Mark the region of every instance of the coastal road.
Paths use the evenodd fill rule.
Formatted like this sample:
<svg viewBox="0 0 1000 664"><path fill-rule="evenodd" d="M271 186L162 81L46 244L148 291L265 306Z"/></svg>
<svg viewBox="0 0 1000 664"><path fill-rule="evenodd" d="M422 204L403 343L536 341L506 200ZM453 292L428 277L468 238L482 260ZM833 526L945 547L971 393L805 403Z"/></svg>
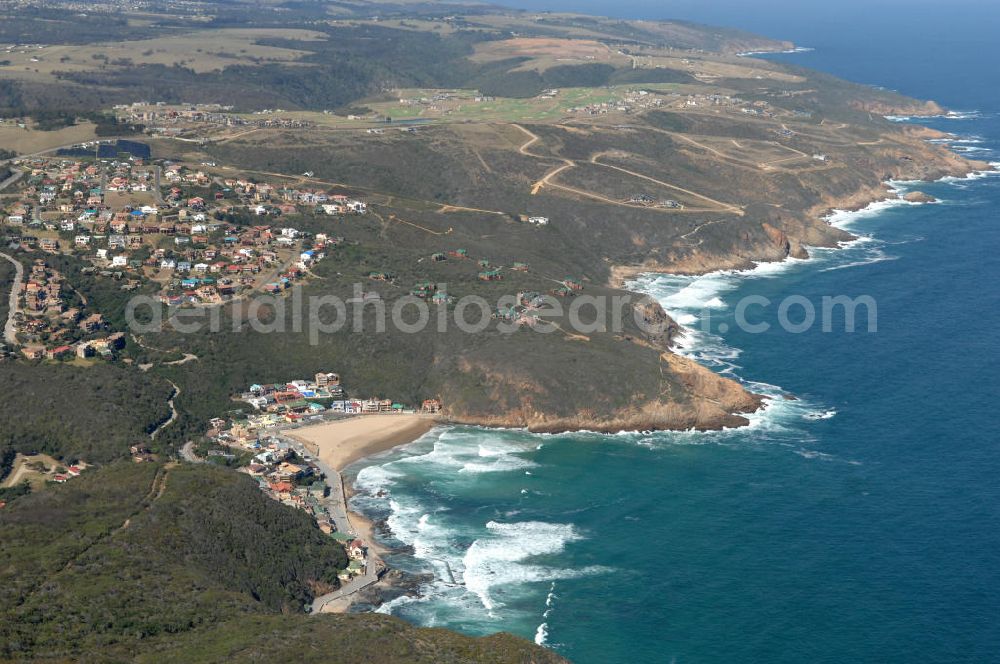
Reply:
<svg viewBox="0 0 1000 664"><path fill-rule="evenodd" d="M384 565L378 557L369 552L365 574L354 578L333 592L315 598L311 607L311 613L334 612L343 612L349 607L355 594L377 582Z"/></svg>
<svg viewBox="0 0 1000 664"><path fill-rule="evenodd" d="M20 293L23 288L23 277L24 269L22 264L17 260L11 256L5 253L0 253L0 257L5 259L12 263L15 267L15 274L9 298L9 307L7 319L4 328L4 340L8 345L15 346L17 345L15 316L18 311Z"/></svg>
<svg viewBox="0 0 1000 664"><path fill-rule="evenodd" d="M539 180L532 184L530 193L535 196L543 187L550 187L569 192L576 195L616 206L653 210L670 214L710 212L743 215L743 210L738 206L718 201L707 196L645 175L616 166L600 162L598 158L606 153L597 153L591 156L589 163L593 165L616 170L631 176L653 182L659 185L698 198L714 207L700 207L666 208L635 205L556 182L554 178L564 172L577 166L579 162L563 157L551 157L530 152L529 148L541 139L537 135L517 123L511 125L522 131L529 139L517 149L521 154L535 158L549 160L562 160L562 164L551 169Z"/></svg>
<svg viewBox="0 0 1000 664"><path fill-rule="evenodd" d="M286 441L299 455L307 455L312 458L313 462L326 477L326 482L330 489L330 495L323 500L324 505L334 522L338 531L357 537L358 533L349 518L342 474L321 460L318 455L309 451L297 440L282 436L282 440ZM315 598L312 604L312 613L345 611L353 600L353 595L377 582L381 574L386 568L380 557L372 550L371 543L365 543L369 545L365 574L354 578L333 592Z"/></svg>
<svg viewBox="0 0 1000 664"><path fill-rule="evenodd" d="M330 489L330 495L323 499L324 506L328 511L336 526L337 531L357 536L357 531L350 522L346 504L346 497L342 475L320 459L318 455L308 450L297 440L282 436L282 440L290 445L298 454L312 458L313 462L326 477L326 482Z"/></svg>

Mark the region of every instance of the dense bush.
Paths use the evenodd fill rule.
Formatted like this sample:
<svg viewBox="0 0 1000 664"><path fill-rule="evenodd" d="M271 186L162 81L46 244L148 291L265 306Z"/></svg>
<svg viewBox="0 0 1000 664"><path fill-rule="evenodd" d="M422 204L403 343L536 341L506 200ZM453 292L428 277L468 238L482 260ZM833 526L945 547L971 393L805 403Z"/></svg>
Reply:
<svg viewBox="0 0 1000 664"><path fill-rule="evenodd" d="M231 471L207 466L169 466L125 463L86 473L70 482L22 497L0 513L0 657L80 654L160 636L173 640L177 635L249 614L299 612L315 592L337 587L336 573L348 563L343 547L319 530L308 515L267 498L250 478Z"/></svg>

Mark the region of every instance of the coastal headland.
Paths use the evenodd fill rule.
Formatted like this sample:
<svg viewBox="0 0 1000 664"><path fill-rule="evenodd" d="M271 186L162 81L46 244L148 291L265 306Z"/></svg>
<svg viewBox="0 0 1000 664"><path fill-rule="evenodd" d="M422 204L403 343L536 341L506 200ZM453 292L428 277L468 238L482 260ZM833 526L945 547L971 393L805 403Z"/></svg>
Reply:
<svg viewBox="0 0 1000 664"><path fill-rule="evenodd" d="M375 661L560 661L553 652L507 637L471 640L377 616L304 616L308 612L342 611L385 573L369 522L347 512L342 469L424 435L438 422L525 429L533 432L720 429L743 426L767 401L751 387L679 353L684 323L626 284L640 273L700 274L798 258L852 239L826 216L899 196L890 182L958 177L991 167L949 150L950 135L898 122L901 117L947 114L939 105L746 54L788 51L796 45L739 31L668 21L635 21L456 4L424 3L172 3L134 8L94 5L85 12L29 0L5 8L0 73L0 273L0 320L6 321L0 376L0 480L16 468L18 485L0 487L1 659L95 657L125 661L297 660L314 653ZM296 303L313 298L359 306L356 324L335 327L331 315L295 316ZM139 332L128 318L129 305L142 296L157 325ZM343 378L343 392L318 389L332 370ZM399 312L404 324L378 325L383 312ZM439 417L364 414L420 411ZM432 324L413 325L420 309Z"/></svg>
<svg viewBox="0 0 1000 664"><path fill-rule="evenodd" d="M144 224L122 257L60 246L56 230L36 241L54 249L70 275L96 261L117 260L165 301L243 313L261 293L287 298L292 282L308 297L335 297L393 309L413 297L450 316L470 314L456 303L467 297L482 298L473 313L488 324L474 334L431 325L415 332L364 325L317 335L293 324L280 335L248 333L245 326L189 334L170 324L144 343L170 355L167 363L139 362L176 383L179 418L169 429L190 432L224 411L240 385L335 366L360 395L390 395L410 404L439 398L448 421L532 430L714 429L743 425L762 400L728 377L717 375L672 351L681 327L657 304L625 289L625 280L641 273L697 274L807 256L811 247L833 247L851 236L823 220L832 209L854 209L896 195L883 184L889 180L931 180L989 167L948 151L946 135L885 118L946 113L939 105L743 54L789 50L787 42L669 22L624 22L566 14L535 21L522 12L464 15L460 21L377 22L366 20L286 32L280 53L296 66L272 64L289 77L335 75L318 62L335 61L346 44L391 43L413 47L365 54L390 72L414 64L400 54L420 47L425 75L358 82L349 99L281 92L292 97L219 97L191 105L171 101L137 102L131 86L152 64L114 64L99 77L110 98L129 98L111 110L115 126L141 132L154 157L150 180L171 203L139 206L175 222L168 228ZM226 254L224 222L239 242L259 245L273 256L236 295L177 271ZM204 218L214 230L168 241L162 235L191 230L182 218ZM259 241L257 227L288 234L286 244ZM181 371L168 363L189 355L198 357L198 372ZM598 320L589 301L624 302ZM38 157L17 169L54 170L57 161ZM192 64L191 76L200 81L217 62ZM164 253L129 268L132 251ZM108 196L103 205L138 203L138 196ZM42 201L16 200L23 210L40 210ZM247 266L225 264L215 269L242 274ZM441 77L454 65L468 77ZM38 222L56 224L56 214L44 212ZM67 48L63 57L75 63L78 49ZM221 29L213 37L247 38ZM559 312L538 304L554 297ZM92 76L82 63L75 77Z"/></svg>

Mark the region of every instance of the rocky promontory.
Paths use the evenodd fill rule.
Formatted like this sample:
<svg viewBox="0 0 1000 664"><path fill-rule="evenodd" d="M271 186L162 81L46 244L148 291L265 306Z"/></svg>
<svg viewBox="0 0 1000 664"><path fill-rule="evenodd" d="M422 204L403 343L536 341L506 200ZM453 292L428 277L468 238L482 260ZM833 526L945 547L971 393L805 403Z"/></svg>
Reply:
<svg viewBox="0 0 1000 664"><path fill-rule="evenodd" d="M922 191L912 191L905 194L901 197L904 201L915 203L934 203L938 202L938 199Z"/></svg>

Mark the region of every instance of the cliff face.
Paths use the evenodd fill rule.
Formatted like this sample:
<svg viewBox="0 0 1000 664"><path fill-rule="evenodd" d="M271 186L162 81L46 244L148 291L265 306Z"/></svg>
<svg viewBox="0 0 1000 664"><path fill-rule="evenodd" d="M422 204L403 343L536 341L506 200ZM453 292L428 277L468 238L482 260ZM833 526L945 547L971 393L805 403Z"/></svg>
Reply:
<svg viewBox="0 0 1000 664"><path fill-rule="evenodd" d="M895 101L875 100L857 100L852 102L852 106L859 110L883 116L909 116L922 117L942 115L947 111L933 101L920 101L901 98Z"/></svg>
<svg viewBox="0 0 1000 664"><path fill-rule="evenodd" d="M361 141L349 132L316 130L308 151L293 132L207 145L212 158L256 171L262 162L286 163L289 150L297 155L293 172L313 171L322 182L356 182L374 193L371 215L337 226L350 251L332 252L318 268L324 288L346 287L349 279L365 282L392 306L416 280L444 284L456 300L474 294L487 300L487 318L509 315L496 304L500 295L556 293L564 309L590 296L624 296L622 282L643 272L695 274L808 256L809 246L831 247L852 237L823 220L832 208L855 209L895 194L882 184L888 179L934 179L983 167L926 141L941 134L888 122L878 114L937 114L942 108L778 64L717 55L722 46L750 50L777 49L790 45L757 43L743 35L673 24L635 24L636 36L658 34L649 44L670 43L699 50L688 58L661 52L655 61L692 78L680 88L659 94L652 86L628 113L573 113L543 121L527 115L518 122L431 122L414 134L393 132ZM546 431L577 429L711 428L746 423L741 415L759 406L761 400L734 383L669 352L677 327L658 306L642 302L631 309L637 319L620 330L580 331L564 318L547 334L523 328L513 333L372 336L354 335L333 341L323 357L310 347L300 354L310 362L339 367L354 390L415 402L437 396L453 421ZM516 271L504 269L502 281L478 282L472 261L427 259L459 248L490 265L524 267ZM390 268L400 276L396 283L367 283L370 272ZM515 221L528 213L552 220L544 228ZM567 276L577 288L565 293Z"/></svg>
<svg viewBox="0 0 1000 664"><path fill-rule="evenodd" d="M627 430L707 430L747 425L748 420L738 414L752 412L760 407L763 398L746 391L735 381L718 375L690 359L665 351L660 358L663 368L671 374L669 393L678 399L644 398L616 409L586 408L564 414L539 406L540 397L548 391L546 387L523 378L518 382L510 382L498 376L492 384L482 386L495 397L513 387L519 395L517 402L509 404L502 413L489 414L465 409L459 404L448 406L444 412L448 420L464 424L511 428L525 428L533 432L542 433L583 430L611 433Z"/></svg>
<svg viewBox="0 0 1000 664"><path fill-rule="evenodd" d="M795 172L762 171L754 175L742 170L731 182L731 189L718 194L748 201L741 217L719 217L703 222L668 246L656 248L640 260L613 266L608 283L620 287L629 279L646 272L701 274L714 271L748 269L757 263L808 257L808 246L832 247L853 237L848 233L830 226L824 218L833 210L858 210L874 202L897 196L885 183L890 180L936 180L946 176L962 177L974 171L992 169L988 163L965 159L941 145L927 142L947 135L923 128L901 128L893 126L881 130L877 136L851 144L834 145L803 136L796 147L807 155L822 150L823 161ZM698 241L690 242L690 235L697 235Z"/></svg>

